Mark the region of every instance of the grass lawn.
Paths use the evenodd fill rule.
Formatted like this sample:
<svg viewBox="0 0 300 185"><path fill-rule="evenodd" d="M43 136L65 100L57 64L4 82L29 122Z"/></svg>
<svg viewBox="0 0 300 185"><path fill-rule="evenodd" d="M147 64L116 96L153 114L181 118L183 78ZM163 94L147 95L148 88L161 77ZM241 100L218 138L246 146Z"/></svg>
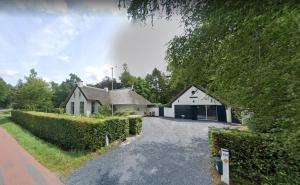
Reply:
<svg viewBox="0 0 300 185"><path fill-rule="evenodd" d="M25 149L37 160L51 171L55 173L64 180L69 173L80 166L85 162L94 158L99 155L104 153L110 149L113 145L110 145L95 152L75 151L65 151L56 146L46 142L43 140L38 138L33 135L28 131L24 129L10 120L10 113L0 113L0 126L6 129L7 132L14 137L21 146Z"/></svg>

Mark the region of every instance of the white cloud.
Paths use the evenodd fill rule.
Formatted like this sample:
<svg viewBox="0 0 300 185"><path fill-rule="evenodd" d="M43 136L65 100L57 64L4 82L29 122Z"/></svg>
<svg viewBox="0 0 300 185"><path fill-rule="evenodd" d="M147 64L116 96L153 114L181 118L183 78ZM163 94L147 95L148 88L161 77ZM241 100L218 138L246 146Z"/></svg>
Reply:
<svg viewBox="0 0 300 185"><path fill-rule="evenodd" d="M47 77L42 77L43 80L47 82L48 82L52 81Z"/></svg>
<svg viewBox="0 0 300 185"><path fill-rule="evenodd" d="M3 77L12 77L18 74L18 72L14 70L6 69L1 69L0 72L0 76Z"/></svg>
<svg viewBox="0 0 300 185"><path fill-rule="evenodd" d="M61 55L57 57L60 61L68 63L69 62L70 62L69 56L65 55Z"/></svg>
<svg viewBox="0 0 300 185"><path fill-rule="evenodd" d="M110 64L105 64L103 65L98 67L92 66L88 66L84 69L85 73L84 74L85 76L83 77L84 81L86 81L90 83L93 83L101 81L105 76L111 76L111 69L112 65Z"/></svg>
<svg viewBox="0 0 300 185"><path fill-rule="evenodd" d="M43 56L56 55L59 53L70 44L70 43L76 36L79 33L77 28L74 24L72 20L69 16L62 16L56 18L40 30L30 39L30 51L32 51L34 55L39 56Z"/></svg>

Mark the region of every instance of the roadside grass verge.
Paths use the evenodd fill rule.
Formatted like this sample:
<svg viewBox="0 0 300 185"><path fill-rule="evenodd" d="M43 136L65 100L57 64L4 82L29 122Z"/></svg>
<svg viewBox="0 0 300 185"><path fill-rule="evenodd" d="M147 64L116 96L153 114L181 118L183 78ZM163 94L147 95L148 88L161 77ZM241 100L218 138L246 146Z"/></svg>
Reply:
<svg viewBox="0 0 300 185"><path fill-rule="evenodd" d="M26 150L37 160L51 171L55 173L64 181L68 174L74 170L79 167L85 162L89 160L93 159L97 156L106 152L115 144L111 144L108 146L95 151L96 152L82 151L67 151L63 150L56 146L46 142L40 138L36 137L29 132L10 120L10 113L0 113L0 126L4 128L9 134L13 136L22 147Z"/></svg>

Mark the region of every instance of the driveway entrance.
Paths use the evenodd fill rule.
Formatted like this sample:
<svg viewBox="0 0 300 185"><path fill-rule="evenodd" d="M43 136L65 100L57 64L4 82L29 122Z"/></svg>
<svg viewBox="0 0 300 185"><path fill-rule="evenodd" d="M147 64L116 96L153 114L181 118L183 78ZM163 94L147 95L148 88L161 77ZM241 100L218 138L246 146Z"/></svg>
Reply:
<svg viewBox="0 0 300 185"><path fill-rule="evenodd" d="M209 155L207 135L209 126L225 127L220 123L203 121L199 125L199 121L156 118L143 118L143 133L129 144L121 146L94 160L90 161L70 175L66 185L147 185L203 185L210 185L212 183L209 171Z"/></svg>

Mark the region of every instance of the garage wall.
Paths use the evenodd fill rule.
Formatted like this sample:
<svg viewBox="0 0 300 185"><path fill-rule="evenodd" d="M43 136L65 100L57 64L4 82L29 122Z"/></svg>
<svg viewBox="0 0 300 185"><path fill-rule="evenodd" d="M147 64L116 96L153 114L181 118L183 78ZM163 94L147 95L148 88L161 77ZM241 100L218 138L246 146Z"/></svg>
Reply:
<svg viewBox="0 0 300 185"><path fill-rule="evenodd" d="M175 105L221 105L221 103L216 100L199 89L193 86L189 89L172 103L172 107ZM194 90L195 94L191 94Z"/></svg>
<svg viewBox="0 0 300 185"><path fill-rule="evenodd" d="M164 107L164 117L170 117L174 118L175 116L174 108L172 105L172 108L166 107Z"/></svg>

